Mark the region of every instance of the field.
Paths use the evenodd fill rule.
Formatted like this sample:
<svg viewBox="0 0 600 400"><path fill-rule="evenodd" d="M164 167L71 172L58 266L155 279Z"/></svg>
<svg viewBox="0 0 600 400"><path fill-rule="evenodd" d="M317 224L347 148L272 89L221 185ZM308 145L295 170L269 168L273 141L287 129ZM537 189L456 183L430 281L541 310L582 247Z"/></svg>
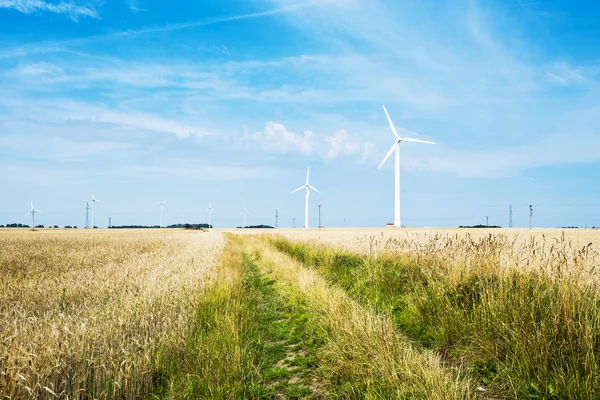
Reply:
<svg viewBox="0 0 600 400"><path fill-rule="evenodd" d="M181 230L48 230L0 230L0 398L349 398L450 399L489 398L600 398L600 270L600 230L370 229L185 231Z"/></svg>

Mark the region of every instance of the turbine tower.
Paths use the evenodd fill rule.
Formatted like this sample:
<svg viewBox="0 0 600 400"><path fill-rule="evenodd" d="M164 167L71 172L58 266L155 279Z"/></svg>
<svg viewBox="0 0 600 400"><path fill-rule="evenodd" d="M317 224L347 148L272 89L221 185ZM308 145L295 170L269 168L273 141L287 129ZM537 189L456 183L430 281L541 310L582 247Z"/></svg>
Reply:
<svg viewBox="0 0 600 400"><path fill-rule="evenodd" d="M96 199L95 198L93 192L92 194L92 200L91 198L92 206L92 229L95 229L95 203L100 201Z"/></svg>
<svg viewBox="0 0 600 400"><path fill-rule="evenodd" d="M244 209L242 213L243 215L243 228L246 228L246 216L248 213L248 212L245 207L244 205Z"/></svg>
<svg viewBox="0 0 600 400"><path fill-rule="evenodd" d="M31 206L31 210L25 215L31 215L32 217L32 230L35 230L35 214L41 211L34 208L32 201L30 202Z"/></svg>
<svg viewBox="0 0 600 400"><path fill-rule="evenodd" d="M158 227L162 228L163 226L163 214L164 204L168 201L165 201L161 202L157 201L157 204L159 204L161 209L160 216L160 226Z"/></svg>
<svg viewBox="0 0 600 400"><path fill-rule="evenodd" d="M309 166L307 170L306 182L305 184L297 189L294 190L290 193L293 193L303 189L305 189L306 193L305 198L305 221L304 228L308 228L308 211L309 203L310 189L311 189L318 193L322 194L324 193L320 192L315 188L309 184Z"/></svg>
<svg viewBox="0 0 600 400"><path fill-rule="evenodd" d="M379 170L394 151L395 153L395 188L394 217L394 227L401 227L400 210L400 142L410 142L430 144L436 144L433 142L410 138L403 138L399 136L387 111L384 105L382 106L392 131L395 137L395 141L391 148L385 156L378 168Z"/></svg>
<svg viewBox="0 0 600 400"><path fill-rule="evenodd" d="M209 229L212 228L211 221L211 215L214 210L211 206L211 204L209 201L209 207L205 210L208 211L208 227Z"/></svg>

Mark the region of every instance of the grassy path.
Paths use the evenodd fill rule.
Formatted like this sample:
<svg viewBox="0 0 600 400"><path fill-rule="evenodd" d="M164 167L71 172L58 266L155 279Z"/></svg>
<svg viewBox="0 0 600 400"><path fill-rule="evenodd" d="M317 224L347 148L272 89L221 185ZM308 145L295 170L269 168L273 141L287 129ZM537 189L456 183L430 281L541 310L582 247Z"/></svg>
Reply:
<svg viewBox="0 0 600 400"><path fill-rule="evenodd" d="M161 354L155 380L155 398L268 399L357 399L460 399L473 397L469 385L443 366L438 356L429 352L419 352L395 329L392 319L377 314L353 300L341 289L332 286L319 274L273 248L258 237L229 236L222 260L199 305L196 323L190 330L185 345L173 352Z"/></svg>
<svg viewBox="0 0 600 400"><path fill-rule="evenodd" d="M350 298L342 289L332 286L314 270L305 267L288 256L277 251L263 241L255 237L245 239L245 248L249 250L262 275L271 280L274 289L285 304L295 308L294 315L303 315L306 325L303 341L310 344L309 349L316 365L313 373L322 386L326 398L415 399L456 399L473 397L468 383L459 379L454 372L444 368L438 356L430 352L420 352L414 349L408 341L394 329L393 321L386 316L378 315Z"/></svg>
<svg viewBox="0 0 600 400"><path fill-rule="evenodd" d="M223 254L221 267L215 270L211 282L207 285L198 308L195 324L190 330L185 344L169 352L160 353L158 363L159 367L154 375L155 392L152 397L166 399L310 399L322 397L320 386L312 371L315 367L311 350L314 346L306 334L306 318L293 307L283 302L273 288L274 282L262 275L257 265L247 253L237 239L230 238Z"/></svg>

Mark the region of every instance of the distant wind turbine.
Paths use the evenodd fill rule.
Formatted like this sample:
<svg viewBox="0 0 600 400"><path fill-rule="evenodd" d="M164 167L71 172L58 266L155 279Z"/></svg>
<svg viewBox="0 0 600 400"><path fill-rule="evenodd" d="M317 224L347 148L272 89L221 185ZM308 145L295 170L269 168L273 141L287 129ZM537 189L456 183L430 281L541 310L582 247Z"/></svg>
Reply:
<svg viewBox="0 0 600 400"><path fill-rule="evenodd" d="M395 193L394 216L394 226L399 227L401 226L400 211L400 142L410 142L430 144L436 144L433 142L410 138L401 138L398 134L388 113L384 105L382 106L392 131L395 137L395 141L391 148L385 156L378 168L379 170L394 151L395 153Z"/></svg>
<svg viewBox="0 0 600 400"><path fill-rule="evenodd" d="M243 228L246 228L246 216L248 213L248 212L244 206L244 209L242 213L244 217L243 218L244 222L243 223Z"/></svg>
<svg viewBox="0 0 600 400"><path fill-rule="evenodd" d="M96 199L95 198L93 192L92 194L92 200L91 198L92 206L92 229L95 229L95 203L100 201Z"/></svg>
<svg viewBox="0 0 600 400"><path fill-rule="evenodd" d="M308 228L308 215L309 203L310 189L311 189L318 193L322 194L324 193L320 192L315 188L309 184L309 166L307 170L306 182L305 184L297 189L294 190L290 193L293 193L298 191L304 189L306 190L305 201L305 221L304 228Z"/></svg>
<svg viewBox="0 0 600 400"><path fill-rule="evenodd" d="M209 207L205 210L208 211L208 227L211 228L212 228L211 223L211 215L214 210L211 206L211 204L209 201Z"/></svg>
<svg viewBox="0 0 600 400"><path fill-rule="evenodd" d="M163 226L163 214L164 204L168 201L159 202L158 200L157 202L160 206L161 210L160 215L160 228L164 227Z"/></svg>
<svg viewBox="0 0 600 400"><path fill-rule="evenodd" d="M32 230L35 230L35 214L41 211L34 208L32 201L30 202L31 206L31 210L25 215L31 215L32 217Z"/></svg>

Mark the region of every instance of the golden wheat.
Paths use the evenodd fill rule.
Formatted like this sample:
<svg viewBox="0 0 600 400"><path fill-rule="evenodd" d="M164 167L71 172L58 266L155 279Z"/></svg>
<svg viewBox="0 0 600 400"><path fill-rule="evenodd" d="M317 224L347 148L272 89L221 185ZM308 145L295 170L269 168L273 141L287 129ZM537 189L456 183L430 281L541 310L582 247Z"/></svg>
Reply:
<svg viewBox="0 0 600 400"><path fill-rule="evenodd" d="M200 291L211 274L211 268L217 265L224 242L220 235L211 233L116 231L44 231L36 232L22 231L0 231L0 383L0 397L11 398L44 397L54 396L74 398L141 397L152 389L153 372L158 350L181 345L185 339Z"/></svg>

